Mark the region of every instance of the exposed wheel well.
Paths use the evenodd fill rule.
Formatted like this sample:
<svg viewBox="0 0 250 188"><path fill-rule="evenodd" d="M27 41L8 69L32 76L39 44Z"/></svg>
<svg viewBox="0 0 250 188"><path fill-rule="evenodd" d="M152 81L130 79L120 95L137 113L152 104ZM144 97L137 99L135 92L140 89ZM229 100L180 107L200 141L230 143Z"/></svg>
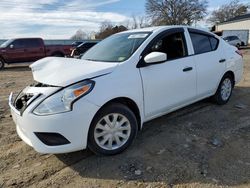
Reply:
<svg viewBox="0 0 250 188"><path fill-rule="evenodd" d="M4 67L6 63L4 59L0 56L0 69L1 71Z"/></svg>
<svg viewBox="0 0 250 188"><path fill-rule="evenodd" d="M109 101L103 105L101 109L106 106L110 104L111 103L118 103L126 105L135 115L138 123L138 130L141 130L141 118L139 109L137 105L132 99L124 97L118 97L120 98L116 98Z"/></svg>
<svg viewBox="0 0 250 188"><path fill-rule="evenodd" d="M5 63L6 63L5 59L1 56L0 55L0 60L1 60Z"/></svg>
<svg viewBox="0 0 250 188"><path fill-rule="evenodd" d="M64 57L64 53L60 51L57 51L53 52L51 56Z"/></svg>
<svg viewBox="0 0 250 188"><path fill-rule="evenodd" d="M235 84L235 76L233 72L232 71L228 71L222 76L224 77L228 75L233 79L233 85L234 83L233 87Z"/></svg>

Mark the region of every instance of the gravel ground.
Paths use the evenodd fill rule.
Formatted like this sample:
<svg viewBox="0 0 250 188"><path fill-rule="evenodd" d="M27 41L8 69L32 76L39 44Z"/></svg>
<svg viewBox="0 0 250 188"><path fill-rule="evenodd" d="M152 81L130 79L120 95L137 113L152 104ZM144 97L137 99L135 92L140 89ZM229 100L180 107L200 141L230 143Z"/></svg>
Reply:
<svg viewBox="0 0 250 188"><path fill-rule="evenodd" d="M207 188L218 187L250 187L250 50L243 50L245 62L244 80L236 86L229 104L222 106L217 106L206 99L178 111L146 123L132 146L122 154L110 157L97 157L88 150L62 155L42 155L36 152L19 139L16 133L14 124L10 116L7 99L10 92L19 90L33 82L30 69L26 66L8 66L5 70L0 72L0 187L96 187L169 187L183 188L188 187L203 187Z"/></svg>

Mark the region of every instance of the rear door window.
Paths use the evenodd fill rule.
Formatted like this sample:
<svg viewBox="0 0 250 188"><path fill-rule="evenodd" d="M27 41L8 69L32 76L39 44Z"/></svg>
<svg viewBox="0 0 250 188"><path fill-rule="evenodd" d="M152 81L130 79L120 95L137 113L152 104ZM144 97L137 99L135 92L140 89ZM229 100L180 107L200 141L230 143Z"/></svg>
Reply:
<svg viewBox="0 0 250 188"><path fill-rule="evenodd" d="M209 37L209 38L211 45L212 50L216 50L218 46L219 42L219 40L214 37Z"/></svg>
<svg viewBox="0 0 250 188"><path fill-rule="evenodd" d="M200 54L205 53L216 50L218 46L219 40L214 37L205 34L195 33L190 32L190 35L192 42L195 54Z"/></svg>
<svg viewBox="0 0 250 188"><path fill-rule="evenodd" d="M26 39L26 44L27 48L39 48L41 45L39 40L35 39L28 39L27 41Z"/></svg>
<svg viewBox="0 0 250 188"><path fill-rule="evenodd" d="M210 42L208 36L195 33L190 33L190 35L194 49L195 54L199 54L204 53L211 51L211 47Z"/></svg>

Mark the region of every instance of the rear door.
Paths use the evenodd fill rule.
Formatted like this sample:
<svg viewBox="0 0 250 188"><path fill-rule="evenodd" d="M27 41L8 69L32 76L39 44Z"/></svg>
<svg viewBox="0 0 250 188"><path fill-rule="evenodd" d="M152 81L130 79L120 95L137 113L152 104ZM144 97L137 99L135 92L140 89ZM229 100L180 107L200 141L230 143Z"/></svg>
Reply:
<svg viewBox="0 0 250 188"><path fill-rule="evenodd" d="M44 57L45 56L44 47L43 41L40 39L25 39L25 44L26 48L25 49L25 53L27 58L27 62L28 60L29 62L38 60Z"/></svg>
<svg viewBox="0 0 250 188"><path fill-rule="evenodd" d="M212 95L216 92L219 83L225 70L226 54L220 46L219 40L211 34L209 33L194 29L188 29L191 39L193 45L194 55L195 62L197 71L197 96L201 98Z"/></svg>
<svg viewBox="0 0 250 188"><path fill-rule="evenodd" d="M147 48L146 52L141 56L144 57L151 52L162 52L167 54L168 60L164 62L156 64L149 64L140 68L140 71L143 83L144 97L145 111L146 119L151 119L156 116L163 114L168 111L175 108L186 104L193 100L196 96L196 70L193 56L189 56L186 43L184 29L179 27L178 29L168 30L164 32L155 38Z"/></svg>

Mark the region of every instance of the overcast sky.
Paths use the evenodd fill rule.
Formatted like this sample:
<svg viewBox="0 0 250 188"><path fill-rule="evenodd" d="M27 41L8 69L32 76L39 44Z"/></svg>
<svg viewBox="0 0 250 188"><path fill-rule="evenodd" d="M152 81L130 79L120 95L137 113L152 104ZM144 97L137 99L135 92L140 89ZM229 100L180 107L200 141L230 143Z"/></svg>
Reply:
<svg viewBox="0 0 250 188"><path fill-rule="evenodd" d="M1 25L0 34L0 39L6 39L16 37L42 37L46 39L69 39L79 28L86 32L97 31L101 22L109 20L115 24L121 24L130 19L131 15L143 15L145 12L145 0L10 0L0 0L0 21ZM222 4L230 1L228 0L209 0L209 12ZM246 2L250 0L243 0L240 2Z"/></svg>

